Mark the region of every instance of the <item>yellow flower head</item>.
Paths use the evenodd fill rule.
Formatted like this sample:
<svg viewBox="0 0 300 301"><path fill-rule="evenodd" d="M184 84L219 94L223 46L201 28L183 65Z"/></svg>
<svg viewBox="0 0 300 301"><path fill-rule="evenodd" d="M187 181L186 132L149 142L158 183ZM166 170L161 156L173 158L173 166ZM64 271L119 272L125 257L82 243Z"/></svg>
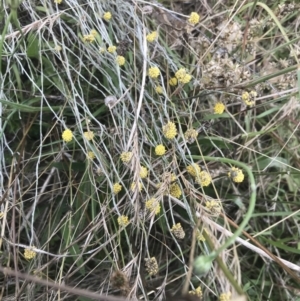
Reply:
<svg viewBox="0 0 300 301"><path fill-rule="evenodd" d="M169 85L172 86L176 86L178 82L177 78L175 77L171 78L169 81Z"/></svg>
<svg viewBox="0 0 300 301"><path fill-rule="evenodd" d="M122 189L122 187L119 183L115 183L113 186L113 192L114 194L118 194Z"/></svg>
<svg viewBox="0 0 300 301"><path fill-rule="evenodd" d="M219 301L230 301L231 299L231 292L226 292L228 293L221 293L219 297Z"/></svg>
<svg viewBox="0 0 300 301"><path fill-rule="evenodd" d="M108 21L112 18L112 14L109 12L105 12L103 16L103 19L107 21Z"/></svg>
<svg viewBox="0 0 300 301"><path fill-rule="evenodd" d="M136 188L136 183L134 182L133 181L130 187L131 191L134 192ZM138 187L139 192L141 192L143 188L143 186L141 182L139 182Z"/></svg>
<svg viewBox="0 0 300 301"><path fill-rule="evenodd" d="M161 156L165 154L166 153L166 149L164 145L160 144L156 146L155 149L155 154L159 156Z"/></svg>
<svg viewBox="0 0 300 301"><path fill-rule="evenodd" d="M199 23L200 19L200 17L198 13L194 12L192 12L188 20L190 24L191 23L193 25L195 25Z"/></svg>
<svg viewBox="0 0 300 301"><path fill-rule="evenodd" d="M194 177L196 177L200 175L201 169L199 165L195 163L190 164L192 165L187 166L186 170L187 170L188 173Z"/></svg>
<svg viewBox="0 0 300 301"><path fill-rule="evenodd" d="M113 45L112 45L108 47L107 50L109 53L114 53L116 51L117 47Z"/></svg>
<svg viewBox="0 0 300 301"><path fill-rule="evenodd" d="M174 123L170 121L165 125L163 127L163 134L166 138L172 140L170 139L174 139L177 134L177 131L175 123Z"/></svg>
<svg viewBox="0 0 300 301"><path fill-rule="evenodd" d="M125 227L130 223L128 217L129 216L122 215L118 217L117 221L120 227Z"/></svg>
<svg viewBox="0 0 300 301"><path fill-rule="evenodd" d="M156 67L151 67L148 69L148 73L149 77L153 78L157 78L160 74L160 72L159 68L155 66Z"/></svg>
<svg viewBox="0 0 300 301"><path fill-rule="evenodd" d="M123 152L120 156L120 158L123 163L127 163L130 162L131 159L133 154L132 152Z"/></svg>
<svg viewBox="0 0 300 301"><path fill-rule="evenodd" d="M155 257L151 257L153 258L145 258L145 265L147 273L151 276L153 276L157 274L159 270L157 261Z"/></svg>
<svg viewBox="0 0 300 301"><path fill-rule="evenodd" d="M212 179L209 173L205 171L201 171L199 175L199 176L196 177L196 183L197 183L203 187L209 186L212 181Z"/></svg>
<svg viewBox="0 0 300 301"><path fill-rule="evenodd" d="M185 132L184 137L189 143L193 143L197 137L198 136L198 132L194 129L193 128L189 129Z"/></svg>
<svg viewBox="0 0 300 301"><path fill-rule="evenodd" d="M202 233L201 235L201 233L198 229L197 232L196 237L198 241L202 241L203 243L205 241L205 237L204 237Z"/></svg>
<svg viewBox="0 0 300 301"><path fill-rule="evenodd" d="M96 157L95 156L94 152L90 151L87 153L87 158L91 160L92 160Z"/></svg>
<svg viewBox="0 0 300 301"><path fill-rule="evenodd" d="M123 66L124 65L126 61L124 56L117 55L119 56L116 57L116 61L119 66Z"/></svg>
<svg viewBox="0 0 300 301"><path fill-rule="evenodd" d="M140 168L140 178L144 179L145 178L148 176L148 171L146 167L142 166Z"/></svg>
<svg viewBox="0 0 300 301"><path fill-rule="evenodd" d="M154 212L155 215L159 214L160 212L161 207L159 203L155 198L152 198L148 200L145 203L145 208L151 212Z"/></svg>
<svg viewBox="0 0 300 301"><path fill-rule="evenodd" d="M175 74L176 79L181 83L185 84L189 82L190 82L190 81L192 77L192 76L188 74L184 68L180 68Z"/></svg>
<svg viewBox="0 0 300 301"><path fill-rule="evenodd" d="M24 251L24 255L25 259L29 260L34 258L36 256L36 252L31 249L36 248L33 246L29 248L26 248Z"/></svg>
<svg viewBox="0 0 300 301"><path fill-rule="evenodd" d="M90 33L92 35L95 37L96 37L98 33L97 32L95 29L92 29Z"/></svg>
<svg viewBox="0 0 300 301"><path fill-rule="evenodd" d="M221 114L223 113L225 109L225 105L221 102L217 102L214 107L214 113L217 114Z"/></svg>
<svg viewBox="0 0 300 301"><path fill-rule="evenodd" d="M243 182L244 178L244 175L241 169L234 167L232 167L230 171L228 173L228 177L230 177L234 182L239 183Z"/></svg>
<svg viewBox="0 0 300 301"><path fill-rule="evenodd" d="M163 94L163 89L160 85L155 87L155 91L159 94Z"/></svg>
<svg viewBox="0 0 300 301"><path fill-rule="evenodd" d="M171 229L171 231L175 237L179 239L183 239L185 237L185 233L181 225L181 223L176 223L178 224L173 225Z"/></svg>
<svg viewBox="0 0 300 301"><path fill-rule="evenodd" d="M54 0L54 3L59 4L63 3L62 2L62 0Z"/></svg>
<svg viewBox="0 0 300 301"><path fill-rule="evenodd" d="M194 295L201 299L203 294L202 291L201 287L200 286L195 289L196 290L189 291L189 294Z"/></svg>
<svg viewBox="0 0 300 301"><path fill-rule="evenodd" d="M176 198L181 198L179 197L183 194L182 193L180 186L176 183L174 183L170 185L169 191L170 195Z"/></svg>
<svg viewBox="0 0 300 301"><path fill-rule="evenodd" d="M85 138L89 141L93 139L94 137L94 132L92 131L86 131L88 132L84 132L84 134L83 134Z"/></svg>
<svg viewBox="0 0 300 301"><path fill-rule="evenodd" d="M146 36L146 38L148 42L153 42L157 37L158 36L157 31L154 31L152 32Z"/></svg>
<svg viewBox="0 0 300 301"><path fill-rule="evenodd" d="M84 42L86 42L91 43L95 41L95 36L92 34L87 34L89 35L84 35L83 38Z"/></svg>
<svg viewBox="0 0 300 301"><path fill-rule="evenodd" d="M68 142L70 142L72 140L73 136L73 134L71 130L70 129L67 129L62 133L62 137L63 141Z"/></svg>
<svg viewBox="0 0 300 301"><path fill-rule="evenodd" d="M210 200L212 201L208 201L205 203L205 207L213 214L219 214L221 212L222 206L221 208L221 204L220 202L215 200Z"/></svg>

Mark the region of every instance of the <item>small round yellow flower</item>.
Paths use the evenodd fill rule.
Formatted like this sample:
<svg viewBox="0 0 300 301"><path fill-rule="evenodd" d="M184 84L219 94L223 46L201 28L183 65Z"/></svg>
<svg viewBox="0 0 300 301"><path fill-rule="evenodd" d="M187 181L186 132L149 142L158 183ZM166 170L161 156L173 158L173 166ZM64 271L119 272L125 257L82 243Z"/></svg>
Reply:
<svg viewBox="0 0 300 301"><path fill-rule="evenodd" d="M116 61L119 66L123 66L124 65L126 61L124 56L117 55L119 56L116 57Z"/></svg>
<svg viewBox="0 0 300 301"><path fill-rule="evenodd" d="M103 19L107 21L108 21L112 18L112 14L109 12L105 12L103 16Z"/></svg>
<svg viewBox="0 0 300 301"><path fill-rule="evenodd" d="M219 301L230 301L231 299L231 292L226 292L228 293L221 293L219 297Z"/></svg>
<svg viewBox="0 0 300 301"><path fill-rule="evenodd" d="M94 132L92 131L86 131L88 132L84 132L84 134L83 134L85 138L89 141L93 139L94 137Z"/></svg>
<svg viewBox="0 0 300 301"><path fill-rule="evenodd" d="M185 237L185 233L181 225L181 223L176 223L178 224L173 225L171 229L171 231L175 237L179 239L183 239Z"/></svg>
<svg viewBox="0 0 300 301"><path fill-rule="evenodd" d="M118 217L117 221L120 227L125 227L130 223L128 217L129 216L122 215Z"/></svg>
<svg viewBox="0 0 300 301"><path fill-rule="evenodd" d="M107 50L109 53L114 53L116 51L117 47L113 45L112 45L108 47Z"/></svg>
<svg viewBox="0 0 300 301"><path fill-rule="evenodd" d="M89 35L84 35L83 38L84 42L86 42L91 43L95 41L95 36L91 34L87 34Z"/></svg>
<svg viewBox="0 0 300 301"><path fill-rule="evenodd" d="M201 169L199 165L195 163L192 163L192 164L186 167L187 172L194 177L196 177L200 175Z"/></svg>
<svg viewBox="0 0 300 301"><path fill-rule="evenodd" d="M24 250L24 255L25 259L29 260L34 258L36 256L36 252L31 249L35 248L35 246L31 246L33 247L27 248Z"/></svg>
<svg viewBox="0 0 300 301"><path fill-rule="evenodd" d="M183 194L182 193L180 186L176 183L172 183L174 184L171 184L169 189L170 195L176 198L181 198L179 197Z"/></svg>
<svg viewBox="0 0 300 301"><path fill-rule="evenodd" d="M155 91L159 94L163 94L163 88L160 86L156 86L155 89Z"/></svg>
<svg viewBox="0 0 300 301"><path fill-rule="evenodd" d="M228 177L230 177L234 182L239 183L243 182L244 178L244 175L241 169L234 167L232 167L230 171L228 173Z"/></svg>
<svg viewBox="0 0 300 301"><path fill-rule="evenodd" d="M180 68L175 74L175 76L179 82L185 84L189 82L190 82L190 81L192 77L192 76L188 74L184 68Z"/></svg>
<svg viewBox="0 0 300 301"><path fill-rule="evenodd" d="M165 125L163 127L163 134L166 138L172 140L170 139L174 139L177 134L177 131L175 123L174 123L170 121Z"/></svg>
<svg viewBox="0 0 300 301"><path fill-rule="evenodd" d="M199 175L199 176L196 177L196 183L197 183L203 187L209 186L212 181L212 179L209 173L205 171L201 171Z"/></svg>
<svg viewBox="0 0 300 301"><path fill-rule="evenodd" d="M189 294L194 295L201 299L203 294L202 291L201 287L200 286L195 289L196 290L189 291Z"/></svg>
<svg viewBox="0 0 300 301"><path fill-rule="evenodd" d="M156 146L155 149L155 154L159 156L161 156L165 154L166 153L166 149L164 145L160 144Z"/></svg>
<svg viewBox="0 0 300 301"><path fill-rule="evenodd" d="M222 209L221 204L220 202L215 200L210 200L212 201L208 201L205 203L205 207L213 214L218 214L220 213Z"/></svg>
<svg viewBox="0 0 300 301"><path fill-rule="evenodd" d="M155 66L156 67L151 67L148 69L148 73L149 77L153 78L157 78L160 74L160 72L159 68Z"/></svg>
<svg viewBox="0 0 300 301"><path fill-rule="evenodd" d="M113 192L114 194L118 194L122 189L122 187L119 183L115 183L113 186Z"/></svg>
<svg viewBox="0 0 300 301"><path fill-rule="evenodd" d="M95 37L96 37L98 33L97 32L95 29L92 29L90 33L92 35Z"/></svg>
<svg viewBox="0 0 300 301"><path fill-rule="evenodd" d="M204 237L202 233L201 235L201 233L198 229L197 232L196 237L198 241L202 241L203 243L205 241L205 237Z"/></svg>
<svg viewBox="0 0 300 301"><path fill-rule="evenodd" d="M158 36L157 31L154 31L152 32L146 36L147 41L150 42L154 42L152 41L156 40L157 36Z"/></svg>
<svg viewBox="0 0 300 301"><path fill-rule="evenodd" d="M156 258L154 257L150 258L145 258L145 265L146 269L145 269L150 276L153 276L157 274L159 270L158 264Z"/></svg>
<svg viewBox="0 0 300 301"><path fill-rule="evenodd" d="M131 159L133 154L132 152L123 152L120 156L120 158L123 163L127 163L130 162Z"/></svg>
<svg viewBox="0 0 300 301"><path fill-rule="evenodd" d="M171 78L169 81L169 85L172 86L176 86L178 82L177 78L175 77Z"/></svg>
<svg viewBox="0 0 300 301"><path fill-rule="evenodd" d="M155 198L152 198L148 200L145 203L145 208L151 212L154 212L155 215L159 214L160 212L161 207L159 203Z"/></svg>
<svg viewBox="0 0 300 301"><path fill-rule="evenodd" d="M148 171L146 167L142 166L140 168L140 178L144 179L145 178L148 176Z"/></svg>
<svg viewBox="0 0 300 301"><path fill-rule="evenodd" d="M94 152L90 151L87 153L87 158L91 160L92 160L96 157L95 156Z"/></svg>
<svg viewBox="0 0 300 301"><path fill-rule="evenodd" d="M200 17L198 13L194 12L192 12L188 20L190 24L191 23L193 25L195 25L199 23L200 19Z"/></svg>
<svg viewBox="0 0 300 301"><path fill-rule="evenodd" d="M225 105L221 102L217 102L214 107L214 113L217 114L221 114L223 113L225 109Z"/></svg>
<svg viewBox="0 0 300 301"><path fill-rule="evenodd" d="M66 129L62 134L62 138L65 142L69 142L72 141L73 135L72 131L70 129Z"/></svg>
<svg viewBox="0 0 300 301"><path fill-rule="evenodd" d="M196 130L192 128L189 129L185 132L184 137L187 141L189 143L193 143L198 136L198 134L197 130Z"/></svg>
<svg viewBox="0 0 300 301"><path fill-rule="evenodd" d="M136 188L136 183L134 182L132 182L130 188L132 192L134 192ZM143 188L143 186L141 182L139 182L138 187L138 191L141 192Z"/></svg>
<svg viewBox="0 0 300 301"><path fill-rule="evenodd" d="M54 0L54 3L59 4L63 3L62 2L62 0Z"/></svg>

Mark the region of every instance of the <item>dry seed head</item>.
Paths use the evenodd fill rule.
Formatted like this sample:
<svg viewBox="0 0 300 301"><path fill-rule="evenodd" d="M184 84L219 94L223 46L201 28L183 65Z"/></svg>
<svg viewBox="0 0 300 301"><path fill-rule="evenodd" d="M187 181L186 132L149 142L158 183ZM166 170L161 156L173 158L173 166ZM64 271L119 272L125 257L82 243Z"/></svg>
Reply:
<svg viewBox="0 0 300 301"><path fill-rule="evenodd" d="M155 257L151 257L153 258L145 259L145 264L146 270L150 276L156 275L158 272L159 271L157 261Z"/></svg>
<svg viewBox="0 0 300 301"><path fill-rule="evenodd" d="M205 204L205 206L211 213L215 215L219 215L222 209L221 203L219 201L215 200L210 200L212 201L207 201Z"/></svg>
<svg viewBox="0 0 300 301"><path fill-rule="evenodd" d="M171 229L171 231L176 238L179 239L183 239L185 237L185 233L181 225L181 223L178 223L174 225L173 226Z"/></svg>
<svg viewBox="0 0 300 301"><path fill-rule="evenodd" d="M192 129L188 129L185 133L184 136L188 143L193 143L197 137L198 136L198 132L195 129L191 128Z"/></svg>
<svg viewBox="0 0 300 301"><path fill-rule="evenodd" d="M111 280L111 284L114 289L118 289L122 291L126 296L130 289L128 277L122 271L118 270L114 272L113 273L110 280Z"/></svg>

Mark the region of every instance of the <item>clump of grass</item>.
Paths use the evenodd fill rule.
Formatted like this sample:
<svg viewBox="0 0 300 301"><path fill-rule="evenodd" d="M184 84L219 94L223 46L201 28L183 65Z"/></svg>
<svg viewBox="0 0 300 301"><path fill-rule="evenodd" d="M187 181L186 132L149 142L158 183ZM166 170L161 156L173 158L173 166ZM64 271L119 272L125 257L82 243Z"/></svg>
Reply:
<svg viewBox="0 0 300 301"><path fill-rule="evenodd" d="M156 292L185 291L207 300L218 296L220 300L244 294L253 299L292 300L296 294L291 288L300 280L293 273L299 260L297 248L299 162L298 158L299 76L297 69L300 43L296 33L298 4L224 2L214 5L208 1L205 6L194 3L175 6L171 3L150 3L125 1L77 3L53 0L40 7L26 1L15 6L10 1L1 7L0 21L3 26L0 43L1 97L1 174L2 200L0 216L2 225L1 248L9 253L7 263L16 269L31 274L37 271L56 282L104 293L154 299ZM259 251L242 240L248 231L253 237L254 242L287 261L279 265L262 261L265 250ZM25 297L26 293L15 283L4 284L6 295ZM37 284L30 294L31 298L53 298ZM203 265L191 275L192 263L200 254ZM244 247L227 238L233 231ZM229 222L239 225L236 232L229 228Z"/></svg>

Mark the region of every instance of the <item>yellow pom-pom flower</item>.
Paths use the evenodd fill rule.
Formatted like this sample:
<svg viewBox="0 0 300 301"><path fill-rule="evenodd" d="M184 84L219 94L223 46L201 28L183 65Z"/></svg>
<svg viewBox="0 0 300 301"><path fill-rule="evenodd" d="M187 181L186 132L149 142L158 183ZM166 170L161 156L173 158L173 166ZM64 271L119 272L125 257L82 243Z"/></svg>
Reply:
<svg viewBox="0 0 300 301"><path fill-rule="evenodd" d="M90 151L87 153L87 158L91 160L92 160L96 157L95 156L94 152Z"/></svg>
<svg viewBox="0 0 300 301"><path fill-rule="evenodd" d="M156 86L155 89L155 91L159 94L163 94L163 88L160 86Z"/></svg>
<svg viewBox="0 0 300 301"><path fill-rule="evenodd" d="M62 2L62 0L54 0L54 3L59 4L63 3Z"/></svg>
<svg viewBox="0 0 300 301"><path fill-rule="evenodd" d="M113 53L116 52L117 47L113 45L112 45L108 47L107 50L109 53Z"/></svg>
<svg viewBox="0 0 300 301"><path fill-rule="evenodd" d="M63 141L68 142L72 141L73 135L72 131L70 129L66 129L62 134L62 137Z"/></svg>
<svg viewBox="0 0 300 301"><path fill-rule="evenodd" d="M189 143L193 143L198 136L198 134L197 130L196 130L192 128L189 129L185 132L184 137L188 142Z"/></svg>
<svg viewBox="0 0 300 301"><path fill-rule="evenodd" d="M207 201L205 204L206 209L207 209L213 214L219 214L221 212L222 206L221 208L221 203L219 201L215 200L210 200L212 201Z"/></svg>
<svg viewBox="0 0 300 301"><path fill-rule="evenodd" d="M188 20L190 24L195 25L199 23L200 19L200 15L198 13L194 12L192 12Z"/></svg>
<svg viewBox="0 0 300 301"><path fill-rule="evenodd" d="M125 227L130 223L128 217L129 216L122 215L118 217L117 221L120 227Z"/></svg>
<svg viewBox="0 0 300 301"><path fill-rule="evenodd" d="M170 195L176 198L181 198L179 197L183 194L182 193L180 186L176 183L172 183L174 184L171 184L169 189Z"/></svg>
<svg viewBox="0 0 300 301"><path fill-rule="evenodd" d="M117 55L119 56L116 57L116 61L119 66L123 66L124 65L126 61L124 56Z"/></svg>
<svg viewBox="0 0 300 301"><path fill-rule="evenodd" d="M113 192L114 194L118 194L122 189L122 187L119 183L115 183L113 186Z"/></svg>
<svg viewBox="0 0 300 301"><path fill-rule="evenodd" d="M219 297L219 301L230 301L231 299L231 292L226 292L228 293L221 293Z"/></svg>
<svg viewBox="0 0 300 301"><path fill-rule="evenodd" d="M178 82L177 78L175 77L171 78L169 81L169 85L172 86L176 86Z"/></svg>
<svg viewBox="0 0 300 301"><path fill-rule="evenodd" d="M196 183L197 183L203 187L209 186L212 181L212 179L209 173L205 171L201 171L199 175L199 176L196 177Z"/></svg>
<svg viewBox="0 0 300 301"><path fill-rule="evenodd" d="M95 41L95 36L92 34L87 34L89 35L84 35L83 38L84 42L86 42L91 43Z"/></svg>
<svg viewBox="0 0 300 301"><path fill-rule="evenodd" d="M155 149L155 154L159 156L161 156L165 154L166 153L166 149L164 145L160 144L156 146Z"/></svg>
<svg viewBox="0 0 300 301"><path fill-rule="evenodd" d="M214 113L217 114L221 114L223 113L225 109L225 105L221 102L217 102L214 107Z"/></svg>
<svg viewBox="0 0 300 301"><path fill-rule="evenodd" d="M174 139L177 134L177 131L175 123L174 123L170 121L164 126L163 127L163 134L166 138L172 140L170 139Z"/></svg>
<svg viewBox="0 0 300 301"><path fill-rule="evenodd" d="M90 131L86 131L88 132L84 132L84 134L83 134L85 138L89 141L93 139L94 137L94 132Z"/></svg>
<svg viewBox="0 0 300 301"><path fill-rule="evenodd" d="M111 12L105 12L103 16L103 19L107 21L111 20L112 16Z"/></svg>
<svg viewBox="0 0 300 301"><path fill-rule="evenodd" d="M130 162L131 159L133 154L132 152L123 152L120 156L120 158L123 163L127 163Z"/></svg>
<svg viewBox="0 0 300 301"><path fill-rule="evenodd" d="M152 32L146 36L146 40L149 42L154 42L152 41L156 40L157 36L158 36L157 31L154 31Z"/></svg>
<svg viewBox="0 0 300 301"><path fill-rule="evenodd" d="M34 258L36 256L36 252L31 249L36 248L33 246L29 248L26 248L24 251L24 255L25 259L29 260Z"/></svg>
<svg viewBox="0 0 300 301"><path fill-rule="evenodd" d="M190 81L192 77L190 74L188 74L184 68L180 68L175 74L176 79L181 83L185 84L189 82L190 82Z"/></svg>
<svg viewBox="0 0 300 301"><path fill-rule="evenodd" d="M159 203L155 198L152 198L148 200L145 203L145 208L151 212L154 212L155 215L159 214L160 212L161 207Z"/></svg>
<svg viewBox="0 0 300 301"><path fill-rule="evenodd" d="M178 224L173 225L171 229L171 231L175 237L179 239L183 239L185 237L185 233L181 225L181 223L176 223Z"/></svg>
<svg viewBox="0 0 300 301"><path fill-rule="evenodd" d="M148 171L146 167L142 166L140 168L140 178L144 179L145 178L148 176Z"/></svg>
<svg viewBox="0 0 300 301"><path fill-rule="evenodd" d="M201 287L200 286L195 289L196 290L189 291L189 294L196 296L201 299L203 294L202 291Z"/></svg>
<svg viewBox="0 0 300 301"><path fill-rule="evenodd" d="M201 169L199 165L195 163L190 164L192 165L187 166L186 170L187 170L188 173L194 177L196 177L200 175Z"/></svg>
<svg viewBox="0 0 300 301"><path fill-rule="evenodd" d="M157 78L160 74L160 72L159 68L155 66L156 67L151 67L148 69L148 73L149 77L153 78Z"/></svg>
<svg viewBox="0 0 300 301"><path fill-rule="evenodd" d="M228 177L230 177L234 182L239 183L243 182L244 178L244 175L241 169L234 167L232 167L230 171L228 173Z"/></svg>

